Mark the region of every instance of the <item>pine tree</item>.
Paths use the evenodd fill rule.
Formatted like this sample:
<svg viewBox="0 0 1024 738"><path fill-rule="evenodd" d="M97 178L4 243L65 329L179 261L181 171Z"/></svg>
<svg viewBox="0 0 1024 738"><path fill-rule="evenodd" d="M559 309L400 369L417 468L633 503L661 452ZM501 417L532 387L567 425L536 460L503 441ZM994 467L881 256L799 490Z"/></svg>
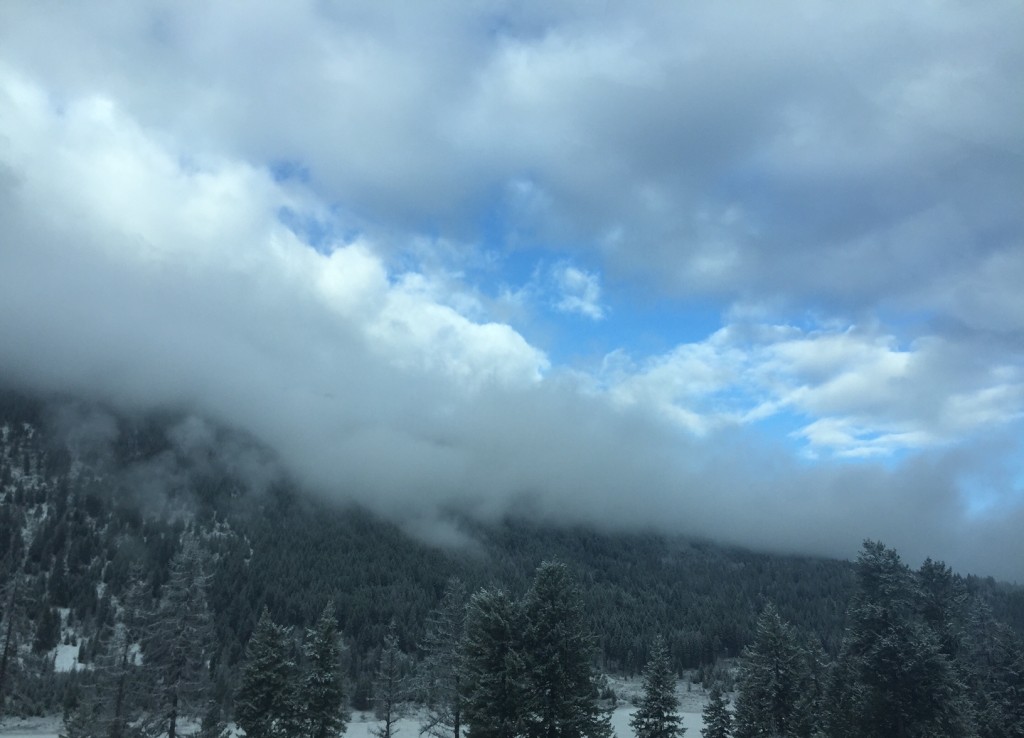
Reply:
<svg viewBox="0 0 1024 738"><path fill-rule="evenodd" d="M462 738L462 708L460 651L465 628L466 600L466 589L459 579L451 579L447 584L440 605L429 617L423 647L424 657L421 669L422 687L426 705L420 731L436 738Z"/></svg>
<svg viewBox="0 0 1024 738"><path fill-rule="evenodd" d="M124 595L108 638L105 652L98 658L93 670L97 692L106 708L107 735L111 738L126 738L136 732L131 728L139 713L140 672L145 671L138 666L135 649L144 635L144 627L147 617L148 601L140 567L133 566L131 572L131 582Z"/></svg>
<svg viewBox="0 0 1024 738"><path fill-rule="evenodd" d="M146 729L147 734L177 738L178 724L182 718L199 718L207 706L210 683L208 664L212 656L213 626L206 593L208 579L198 542L188 535L171 561L170 574L154 619L149 625L145 641L144 663L154 682L155 709Z"/></svg>
<svg viewBox="0 0 1024 738"><path fill-rule="evenodd" d="M559 563L545 562L538 568L532 585L524 601L525 630L524 653L527 668L526 735L530 738L600 738L612 735L610 716L599 704L599 681L595 671L596 643L587 626L582 599L565 566Z"/></svg>
<svg viewBox="0 0 1024 738"><path fill-rule="evenodd" d="M877 542L866 541L857 562L858 591L848 613L849 626L830 685L829 733L840 738L906 738L921 736L936 738L970 735L972 731L968 705L964 698L965 690L950 659L943 651L942 641L921 616L921 594L916 580L894 551Z"/></svg>
<svg viewBox="0 0 1024 738"><path fill-rule="evenodd" d="M307 630L304 648L307 664L303 685L304 708L303 712L304 734L310 738L336 738L344 733L348 720L341 671L341 645L333 601L323 609L315 628Z"/></svg>
<svg viewBox="0 0 1024 738"><path fill-rule="evenodd" d="M964 635L963 664L969 693L973 701L978 738L1024 738L1024 639L1005 624L995 621L988 603L975 602L968 617Z"/></svg>
<svg viewBox="0 0 1024 738"><path fill-rule="evenodd" d="M49 651L59 644L60 636L60 617L54 608L45 605L38 615L33 643L33 653L43 653Z"/></svg>
<svg viewBox="0 0 1024 738"><path fill-rule="evenodd" d="M76 705L65 713L60 738L97 738L107 735L107 724L103 716L103 704L90 689L80 695Z"/></svg>
<svg viewBox="0 0 1024 738"><path fill-rule="evenodd" d="M663 638L658 636L653 645L650 658L643 675L643 695L637 708L630 720L630 724L638 738L679 738L685 731L678 710L679 701L676 692L676 677L671 668L667 646Z"/></svg>
<svg viewBox="0 0 1024 738"><path fill-rule="evenodd" d="M26 624L24 600L24 588L23 577L15 565L5 561L3 569L12 568L11 576L0 595L3 606L0 622L0 717L3 717L8 684L17 661L16 656L19 643L22 639Z"/></svg>
<svg viewBox="0 0 1024 738"><path fill-rule="evenodd" d="M290 630L274 623L266 607L246 648L246 657L235 702L235 716L237 724L244 729L248 738L291 738L299 733L296 687L296 667L289 655Z"/></svg>
<svg viewBox="0 0 1024 738"><path fill-rule="evenodd" d="M732 738L732 715L728 709L728 701L719 686L715 685L710 692L709 699L703 708L702 715L704 726L701 732L703 738Z"/></svg>
<svg viewBox="0 0 1024 738"><path fill-rule="evenodd" d="M810 681L806 655L789 625L782 620L774 606L769 603L758 620L755 641L744 651L744 661L740 669L735 719L735 733L738 738L756 738L774 736L802 736L807 729L808 717L801 713L802 700Z"/></svg>
<svg viewBox="0 0 1024 738"><path fill-rule="evenodd" d="M522 650L523 615L520 605L501 589L482 589L472 596L467 607L465 639L461 653L461 683L463 691L463 716L469 738L517 738L523 734L524 706L527 696L527 680L526 665Z"/></svg>
<svg viewBox="0 0 1024 738"><path fill-rule="evenodd" d="M408 674L409 668L408 659L400 650L395 623L392 621L381 652L379 666L374 686L374 709L379 725L371 729L371 733L378 738L392 738L397 734L396 722L404 716L405 704L411 696Z"/></svg>

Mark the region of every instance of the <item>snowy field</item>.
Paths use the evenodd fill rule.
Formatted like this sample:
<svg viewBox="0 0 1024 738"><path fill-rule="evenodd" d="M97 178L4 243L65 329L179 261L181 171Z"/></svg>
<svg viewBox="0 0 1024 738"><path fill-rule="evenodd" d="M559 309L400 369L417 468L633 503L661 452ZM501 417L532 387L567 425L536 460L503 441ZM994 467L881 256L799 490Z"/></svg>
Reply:
<svg viewBox="0 0 1024 738"><path fill-rule="evenodd" d="M32 718L24 720L7 718L0 721L0 738L57 738L60 728L60 718ZM690 693L679 689L679 707L686 733L683 738L699 738L703 722L699 716L706 698L702 691ZM354 712L345 732L346 738L375 738L370 731L378 725L372 712ZM611 724L617 738L633 738L633 730L630 726L630 718L635 708L631 705L617 708L611 715ZM420 738L420 722L414 717L398 721L396 738ZM615 680L616 691L627 694L638 690L634 681ZM239 736L245 735L239 730Z"/></svg>
<svg viewBox="0 0 1024 738"><path fill-rule="evenodd" d="M28 719L6 718L0 721L0 734L6 738L57 738L61 725L61 720L58 716L48 718L32 718Z"/></svg>
<svg viewBox="0 0 1024 738"><path fill-rule="evenodd" d="M371 729L378 724L373 718L372 713L354 715L345 734L347 738L373 738ZM629 719L634 711L634 707L623 707L615 710L612 719L613 727L618 738L632 738L633 732L629 725ZM685 738L699 738L703 722L699 711L695 713L681 712L686 730ZM409 718L399 722L397 738L419 738L419 723L414 719Z"/></svg>
<svg viewBox="0 0 1024 738"><path fill-rule="evenodd" d="M35 718L23 720L11 718L0 723L0 735L4 738L57 738L60 727L60 718ZM378 724L371 713L356 713L352 717L345 734L346 738L373 738L371 729ZM695 705L684 702L682 709L683 722L686 729L685 738L699 738L700 730L703 726L699 705L696 712L689 712ZM631 738L633 732L629 725L629 719L634 709L633 707L621 707L614 712L612 722L617 738ZM419 723L414 717L399 721L397 734L398 738L419 738Z"/></svg>

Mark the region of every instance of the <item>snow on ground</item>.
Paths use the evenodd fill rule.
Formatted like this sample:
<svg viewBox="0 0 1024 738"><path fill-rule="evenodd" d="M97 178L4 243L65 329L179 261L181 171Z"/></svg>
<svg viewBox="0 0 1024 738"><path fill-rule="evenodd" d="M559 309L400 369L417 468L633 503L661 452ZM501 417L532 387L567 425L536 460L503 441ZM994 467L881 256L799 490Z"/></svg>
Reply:
<svg viewBox="0 0 1024 738"><path fill-rule="evenodd" d="M373 738L371 730L379 724L371 713L354 713L345 733L345 738ZM632 729L629 725L629 719L636 708L630 706L617 708L612 715L612 725L618 738L631 738L634 734ZM688 707L684 705L681 714L683 718L683 724L687 731L683 738L699 738L703 722L701 715L702 706L697 708L696 712L687 712ZM419 738L419 721L415 718L404 718L398 722L397 738Z"/></svg>
<svg viewBox="0 0 1024 738"><path fill-rule="evenodd" d="M48 718L6 719L0 722L0 738L57 738L62 723L60 717L46 717ZM353 713L345 734L346 738L373 738L371 730L379 724L372 713ZM693 707L692 703L682 705L683 724L687 731L684 738L699 738L703 723L699 706L696 712L690 711ZM612 715L612 724L618 738L632 738L633 732L628 722L635 708L631 706L617 708ZM397 727L397 738L419 738L419 721L415 716L399 720Z"/></svg>
<svg viewBox="0 0 1024 738"><path fill-rule="evenodd" d="M78 661L79 653L79 645L74 645L60 644L54 650L54 671L60 673L80 670L86 668Z"/></svg>
<svg viewBox="0 0 1024 738"><path fill-rule="evenodd" d="M57 738L63 720L58 716L41 718L5 718L0 721L0 735L4 738Z"/></svg>
<svg viewBox="0 0 1024 738"><path fill-rule="evenodd" d="M630 707L620 707L613 712L612 719L612 725L617 738L630 738L635 734L629 724L629 720L636 708ZM705 726L700 712L688 712L681 710L682 721L686 732L683 738L699 738L701 729Z"/></svg>

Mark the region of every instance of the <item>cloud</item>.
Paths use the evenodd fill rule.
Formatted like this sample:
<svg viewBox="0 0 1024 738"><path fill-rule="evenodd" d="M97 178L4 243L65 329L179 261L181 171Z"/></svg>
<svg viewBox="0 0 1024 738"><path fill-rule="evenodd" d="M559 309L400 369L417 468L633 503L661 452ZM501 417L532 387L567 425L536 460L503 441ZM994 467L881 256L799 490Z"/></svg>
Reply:
<svg viewBox="0 0 1024 738"><path fill-rule="evenodd" d="M562 312L579 314L592 320L602 320L605 316L605 311L601 304L601 287L598 275L584 271L570 265L564 264L555 269L555 279L562 296L556 304L556 308Z"/></svg>
<svg viewBox="0 0 1024 738"><path fill-rule="evenodd" d="M6 2L0 19L0 376L22 386L84 394L132 408L173 407L248 432L273 449L289 470L320 494L356 500L421 527L451 504L483 517L521 509L554 519L668 529L778 549L850 554L868 536L961 565L1020 579L1022 373L1024 201L1024 98L1017 83L1024 20L1011 0L974 7L952 2L896 10L875 1L822 11L798 0L746 10L641 2L597 14L587 3L393 6L386 3L205 5L123 1L101 7ZM688 311L703 300L722 323L694 338ZM599 366L555 360L586 343L581 355L605 357ZM202 425L179 429L182 448L203 444Z"/></svg>
<svg viewBox="0 0 1024 738"><path fill-rule="evenodd" d="M984 347L967 345L935 336L922 336L904 348L895 337L869 327L828 325L807 329L788 324L737 323L728 325L703 341L679 345L666 354L648 357L639 366L620 351L606 357L601 374L602 387L618 405L647 407L700 436L721 426L754 424L784 413L803 424L792 434L806 443L805 452L817 456L824 452L849 457L891 456L896 452L954 444L976 432L1009 427L1024 417L1024 371L1019 364L998 365L999 352L986 357ZM962 359L973 354L973 362Z"/></svg>
<svg viewBox="0 0 1024 738"><path fill-rule="evenodd" d="M894 8L877 1L821 13L799 0L769 7L752 4L744 11L638 2L610 12L573 4L557 11L536 3L413 9L376 3L294 4L285 11L265 1L246 8L113 2L100 11L22 3L5 6L3 45L8 62L47 80L58 101L101 92L118 100L142 124L189 143L191 149L252 161L302 161L314 186L373 226L410 228L428 220L471 239L481 199L502 191L519 230L554 248L578 247L597 252L606 274L629 275L669 291L784 298L803 294L828 307L885 301L894 290L930 309L940 285L984 268L996 254L1021 249L1024 137L1017 122L1024 112L1015 84L1024 22L1012 0L973 7L950 1L930 8ZM525 181L546 206L523 211L514 185ZM1005 306L992 304L983 319L999 319Z"/></svg>

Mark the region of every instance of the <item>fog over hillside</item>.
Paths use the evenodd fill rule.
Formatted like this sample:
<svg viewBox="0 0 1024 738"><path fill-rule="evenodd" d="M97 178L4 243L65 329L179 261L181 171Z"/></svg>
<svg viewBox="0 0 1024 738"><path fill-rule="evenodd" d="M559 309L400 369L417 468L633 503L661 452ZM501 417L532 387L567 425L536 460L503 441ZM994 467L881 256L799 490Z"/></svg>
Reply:
<svg viewBox="0 0 1024 738"><path fill-rule="evenodd" d="M207 425L233 426L265 444L285 471L321 497L359 502L430 538L446 536L439 511L454 509L487 521L509 512L633 531L649 527L767 549L852 556L864 538L883 539L915 564L928 554L965 571L1024 581L1024 213L1024 93L1017 78L1024 59L1024 18L1014 2L895 9L875 1L823 12L803 2L744 6L746 13L644 2L598 13L589 4L493 3L416 7L392 3L199 5L115 1L100 8L13 1L0 7L0 381L15 388L107 403L119 411L171 410L193 416L181 443L201 443ZM83 439L103 437L103 417L68 413Z"/></svg>

